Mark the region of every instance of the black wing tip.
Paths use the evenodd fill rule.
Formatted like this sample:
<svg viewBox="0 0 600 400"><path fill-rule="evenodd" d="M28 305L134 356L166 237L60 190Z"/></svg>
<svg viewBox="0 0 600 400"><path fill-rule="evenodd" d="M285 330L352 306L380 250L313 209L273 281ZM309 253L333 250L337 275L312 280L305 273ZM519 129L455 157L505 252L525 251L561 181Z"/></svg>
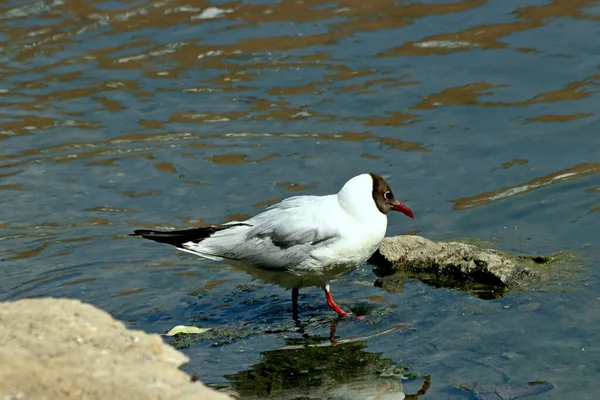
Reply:
<svg viewBox="0 0 600 400"><path fill-rule="evenodd" d="M165 231L147 230L136 230L128 236L140 237L154 241L159 243L163 243L175 246L176 247L181 248L184 243L198 239L194 233L197 231L193 230ZM199 237L207 237L208 235L204 234Z"/></svg>
<svg viewBox="0 0 600 400"><path fill-rule="evenodd" d="M243 223L238 223L236 224L232 224L212 226L201 228L196 228L181 230L166 231L146 230L136 230L128 236L141 237L161 243L173 245L180 248L184 243L191 242L198 243L209 237L216 232L238 226L250 226L249 224Z"/></svg>
<svg viewBox="0 0 600 400"><path fill-rule="evenodd" d="M128 236L140 237L151 240L156 242L163 243L179 247L184 243L191 240L183 231L167 231L145 230L133 230L135 231Z"/></svg>
<svg viewBox="0 0 600 400"><path fill-rule="evenodd" d="M134 230L134 232L129 234L129 236L142 236L151 234L155 232L156 231L148 230Z"/></svg>

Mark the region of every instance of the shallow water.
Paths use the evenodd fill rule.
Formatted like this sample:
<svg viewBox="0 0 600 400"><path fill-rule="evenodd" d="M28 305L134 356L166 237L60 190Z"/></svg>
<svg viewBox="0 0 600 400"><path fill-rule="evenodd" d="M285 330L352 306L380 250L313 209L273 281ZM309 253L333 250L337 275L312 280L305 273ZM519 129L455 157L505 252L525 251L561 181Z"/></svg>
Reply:
<svg viewBox="0 0 600 400"><path fill-rule="evenodd" d="M292 195L334 193L349 176L373 170L387 177L398 198L413 209L416 219L390 216L388 236L412 231L433 239L473 238L494 241L496 248L523 253L546 254L568 249L582 257L576 268L547 285L514 292L501 299L485 301L459 290L433 288L412 279L392 293L372 285L375 279L368 264L331 285L340 305L370 309L370 321L344 320L337 324L337 340L355 338L347 373L338 374L340 352L296 350L305 379L280 379L267 388L281 397L295 398L304 385L334 388L376 376L374 364L406 366L418 376L430 375L432 385L421 398L469 398L453 388L462 383L481 385L547 381L555 386L540 399L595 399L600 387L597 377L600 362L595 345L600 330L598 248L600 208L600 144L598 110L600 7L599 1L459 1L381 2L259 1L8 1L0 5L0 104L0 228L0 301L35 296L74 297L98 306L135 328L161 333L180 323L233 330L231 335L184 345L191 362L184 368L209 383L227 385L255 373L266 380L274 370L260 366L288 357L282 347L295 343L326 342L334 319L318 289L301 290L300 309L304 324L298 328L290 318L290 291L255 281L245 273L127 235L135 228L187 227L244 218L260 211L266 205ZM417 393L423 380L404 381L406 393ZM402 323L407 326L375 336Z"/></svg>

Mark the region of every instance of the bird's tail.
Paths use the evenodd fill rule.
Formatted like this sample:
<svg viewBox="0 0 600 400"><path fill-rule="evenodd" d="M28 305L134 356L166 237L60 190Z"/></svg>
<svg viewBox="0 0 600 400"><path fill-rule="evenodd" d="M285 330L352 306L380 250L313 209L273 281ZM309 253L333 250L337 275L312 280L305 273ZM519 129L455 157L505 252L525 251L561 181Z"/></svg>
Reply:
<svg viewBox="0 0 600 400"><path fill-rule="evenodd" d="M143 230L136 230L129 236L137 236L157 242L172 245L181 249L185 249L183 244L191 242L196 244L211 236L216 232L238 226L249 226L248 224L242 223L233 223L208 227L202 228L197 228L181 230L167 231Z"/></svg>

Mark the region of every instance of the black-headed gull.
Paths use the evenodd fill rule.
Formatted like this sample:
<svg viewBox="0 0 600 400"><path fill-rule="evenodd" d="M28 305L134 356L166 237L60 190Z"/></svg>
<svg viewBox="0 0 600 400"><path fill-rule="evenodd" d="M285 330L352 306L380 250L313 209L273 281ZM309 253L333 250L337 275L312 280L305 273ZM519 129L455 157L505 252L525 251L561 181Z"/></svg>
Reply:
<svg viewBox="0 0 600 400"><path fill-rule="evenodd" d="M385 179L378 174L369 173L356 176L347 182L337 194L322 196L299 196L288 198L268 208L263 212L243 222L235 221L204 228L168 231L135 230L133 236L139 236L158 242L172 245L181 250L212 260L224 261L251 271L260 278L291 288L294 318L297 318L297 300L300 287L318 286L324 289L329 307L342 317L351 315L339 307L331 296L329 282L332 278L352 270L367 261L377 249L386 233L387 225L387 213L392 210L399 211L414 219L413 211L397 200Z"/></svg>

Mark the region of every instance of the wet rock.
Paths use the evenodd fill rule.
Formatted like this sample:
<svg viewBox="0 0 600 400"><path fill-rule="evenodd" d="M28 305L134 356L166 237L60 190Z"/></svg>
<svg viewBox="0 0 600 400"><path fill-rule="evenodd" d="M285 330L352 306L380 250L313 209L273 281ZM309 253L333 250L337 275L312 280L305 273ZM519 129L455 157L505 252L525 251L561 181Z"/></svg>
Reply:
<svg viewBox="0 0 600 400"><path fill-rule="evenodd" d="M385 238L370 262L376 266L375 272L379 277L397 273L406 273L408 278L418 278L436 286L451 287L468 285L469 289L494 290L495 294L490 297L497 297L504 294L504 289L526 283L540 280L541 276L539 266L553 262L556 258L543 256L520 256L461 242L435 242L419 236L405 235ZM379 283L383 287L387 283Z"/></svg>
<svg viewBox="0 0 600 400"><path fill-rule="evenodd" d="M185 355L165 344L159 335L128 329L105 312L76 300L48 299L30 299L0 303L0 398L9 399L129 399L176 399L180 400L203 399L226 400L232 397L208 388L178 368L189 360Z"/></svg>

